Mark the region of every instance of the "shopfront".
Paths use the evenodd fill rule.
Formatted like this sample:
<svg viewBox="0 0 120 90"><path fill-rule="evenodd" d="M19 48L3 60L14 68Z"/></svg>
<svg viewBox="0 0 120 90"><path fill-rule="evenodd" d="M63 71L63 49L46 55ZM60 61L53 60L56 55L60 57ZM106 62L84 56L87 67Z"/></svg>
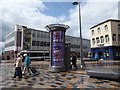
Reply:
<svg viewBox="0 0 120 90"><path fill-rule="evenodd" d="M105 47L95 48L91 48L91 59L95 60L95 55L97 52L99 59L104 60L119 60L120 58L120 47L118 46L108 46L110 47Z"/></svg>

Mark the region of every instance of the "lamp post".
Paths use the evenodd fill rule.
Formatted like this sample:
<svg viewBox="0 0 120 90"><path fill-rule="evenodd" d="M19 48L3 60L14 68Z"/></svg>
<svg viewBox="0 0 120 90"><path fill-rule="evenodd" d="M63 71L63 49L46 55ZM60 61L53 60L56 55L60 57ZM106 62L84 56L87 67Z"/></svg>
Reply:
<svg viewBox="0 0 120 90"><path fill-rule="evenodd" d="M83 50L82 41L82 37L81 24L81 14L80 5L80 1L76 2L71 3L74 5L78 5L79 7L79 23L80 35L80 56L81 62L80 67L83 69L85 65L84 61L83 60Z"/></svg>

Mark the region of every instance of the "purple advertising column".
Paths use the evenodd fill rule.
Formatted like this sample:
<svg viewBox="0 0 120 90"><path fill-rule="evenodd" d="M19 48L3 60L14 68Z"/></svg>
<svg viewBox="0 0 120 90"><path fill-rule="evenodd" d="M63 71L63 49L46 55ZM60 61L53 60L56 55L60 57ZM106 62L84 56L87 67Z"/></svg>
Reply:
<svg viewBox="0 0 120 90"><path fill-rule="evenodd" d="M66 30L70 27L68 25L60 24L52 24L48 25L45 27L48 31L49 29L50 35L50 62L51 60L50 69L49 67L50 71L57 72L61 71L65 71L65 67L64 63L65 55L64 57L65 53L65 34Z"/></svg>

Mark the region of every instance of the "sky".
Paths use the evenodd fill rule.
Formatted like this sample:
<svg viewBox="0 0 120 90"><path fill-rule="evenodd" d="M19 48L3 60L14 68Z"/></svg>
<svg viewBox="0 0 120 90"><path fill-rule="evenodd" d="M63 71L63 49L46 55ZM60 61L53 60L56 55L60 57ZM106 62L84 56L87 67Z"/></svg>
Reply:
<svg viewBox="0 0 120 90"><path fill-rule="evenodd" d="M27 27L41 30L46 31L45 26L51 24L57 24L55 23L65 24L70 26L70 29L67 30L66 34L72 36L79 37L79 26L78 11L79 13L78 5L72 5L72 3L73 1L77 1L79 0L0 0L0 54L4 48L4 44L5 36L13 30L15 25L18 24L27 26ZM118 19L118 1L120 0L80 0L81 4L81 16L82 36L83 38L90 39L90 27L91 27L99 23L108 19Z"/></svg>

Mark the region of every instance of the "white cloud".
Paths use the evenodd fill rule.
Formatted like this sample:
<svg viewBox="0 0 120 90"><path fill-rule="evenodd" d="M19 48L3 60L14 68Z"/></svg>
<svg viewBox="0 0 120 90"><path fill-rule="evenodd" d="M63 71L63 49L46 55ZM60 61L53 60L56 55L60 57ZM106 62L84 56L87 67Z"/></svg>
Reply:
<svg viewBox="0 0 120 90"><path fill-rule="evenodd" d="M81 9L82 26L82 34L84 38L90 38L90 29L89 31L90 27L91 27L99 23L108 19L118 19L118 2L114 1L116 2L112 2L109 0L111 2L106 1L105 3L105 1L101 2L93 2L93 0L88 0L85 5L82 6ZM66 33L71 34L75 36L79 36L79 32L78 21L78 7L75 7L77 8L71 10L70 13L70 17L69 15L70 20L67 22L71 27L71 29Z"/></svg>
<svg viewBox="0 0 120 90"><path fill-rule="evenodd" d="M0 7L2 7L2 18L3 24L8 24L9 28L10 29L14 29L14 25L16 24L27 25L28 27L40 29L46 29L44 28L47 24L56 23L65 23L71 26L70 30L66 33L68 34L72 34L70 33L73 32L72 35L77 36L79 36L78 18L78 7L76 7L72 9L68 12L71 14L67 17L66 16L54 17L47 15L46 15L40 11L47 9L47 5L46 7L40 0L5 0L1 1ZM82 13L81 18L82 16L82 29L83 35L85 38L89 38L90 37L89 32L86 36L86 31L89 31L89 28L93 25L105 20L109 18L116 18L117 16L117 3L115 2L108 2L108 0L106 2L92 2L95 0L87 0L86 4L81 8ZM109 0L110 1L112 0Z"/></svg>
<svg viewBox="0 0 120 90"><path fill-rule="evenodd" d="M2 21L1 25L2 23L2 31L3 37L8 33L14 29L15 24L19 24L28 26L29 27L38 29L45 30L45 26L49 24L56 23L62 23L67 24L71 27L70 28L66 33L72 36L79 36L78 11L78 6L76 6L69 11L69 16L63 16L55 17L47 15L41 12L48 8L49 7L45 6L41 0L1 0L0 3L0 21ZM89 28L96 24L100 23L100 22L110 18L114 18L117 19L118 17L118 9L117 0L116 0L113 2L112 2L113 0L108 0L104 2L105 1L98 2L94 0L85 0L87 1L86 4L82 5L81 9L82 25L82 34L84 38L90 38L90 32ZM1 30L0 32L1 34Z"/></svg>

